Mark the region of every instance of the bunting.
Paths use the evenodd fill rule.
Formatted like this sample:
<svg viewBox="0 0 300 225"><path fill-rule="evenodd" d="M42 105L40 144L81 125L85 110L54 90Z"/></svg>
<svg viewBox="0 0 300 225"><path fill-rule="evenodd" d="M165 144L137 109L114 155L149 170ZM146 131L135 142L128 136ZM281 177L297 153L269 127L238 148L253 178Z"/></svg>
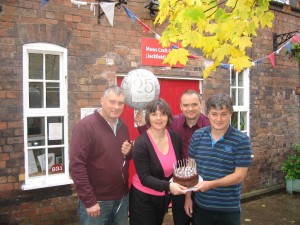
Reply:
<svg viewBox="0 0 300 225"><path fill-rule="evenodd" d="M252 67L253 66L257 66L263 62L267 57L274 68L276 66L275 61L275 54L279 54L281 50L285 47L288 52L291 52L291 41L295 42L293 43L298 43L299 41L300 29L297 33L282 46L276 51L271 53L268 55L251 62ZM150 31L154 34L156 39L158 40L162 37L161 36L151 29L148 25L143 22L133 13L125 6L122 3L122 6L126 13L133 23L137 20L142 26L144 32L148 32ZM113 27L114 17L115 2L102 2L100 3L99 3L103 11L108 19L109 22ZM214 62L206 59L200 56L190 55L189 54L188 58L198 60L202 60L205 67L207 67L213 64ZM72 3L77 5L79 9L81 7L79 6L90 4L90 10L95 12L95 4L97 3L90 3L82 1L76 0L71 0ZM228 70L234 66L230 64L221 63L220 68L226 69ZM174 49L178 49L179 47L173 44L172 44L171 48ZM42 0L42 4L44 5L50 0Z"/></svg>
<svg viewBox="0 0 300 225"><path fill-rule="evenodd" d="M116 2L100 2L100 5L109 22L111 25L112 27L113 25L114 20L114 16L115 6Z"/></svg>
<svg viewBox="0 0 300 225"><path fill-rule="evenodd" d="M70 0L72 4L74 4L78 6L78 8L79 10L81 6L88 6L86 5L90 4L90 11L93 11L95 16L96 10L96 6L98 3L106 16L108 20L111 25L112 26L113 26L114 20L114 14L116 2L105 2L95 3L82 1L76 0ZM44 1L46 1L45 0L41 0ZM47 1L49 0L46 0Z"/></svg>
<svg viewBox="0 0 300 225"><path fill-rule="evenodd" d="M144 32L148 33L150 31L150 27L148 26L139 19L138 18L138 22L142 25Z"/></svg>
<svg viewBox="0 0 300 225"><path fill-rule="evenodd" d="M285 48L290 54L291 50L291 41L294 41L292 42L297 43L299 41L300 29L294 36L287 41L284 45L280 47L277 51L273 52L267 56L259 59L253 62L252 65L257 65L261 63L265 58L268 58L270 61L273 67L275 67L275 53L278 54L279 54L282 49Z"/></svg>
<svg viewBox="0 0 300 225"><path fill-rule="evenodd" d="M287 50L290 54L291 52L291 45L290 41L288 41L285 47L286 47Z"/></svg>
<svg viewBox="0 0 300 225"><path fill-rule="evenodd" d="M123 5L122 5L125 11L128 16L132 21L132 22L136 22L135 21L136 16L126 7Z"/></svg>
<svg viewBox="0 0 300 225"><path fill-rule="evenodd" d="M275 66L275 61L274 52L267 57L269 58L271 63L274 68Z"/></svg>
<svg viewBox="0 0 300 225"><path fill-rule="evenodd" d="M262 63L264 59L269 58L270 61L273 67L275 67L275 53L278 54L279 54L283 47L287 47L290 48L290 39L287 43L276 51L266 56L255 61L252 61L251 65L253 66L257 66ZM140 19L135 16L128 8L123 5L122 5L124 9L128 16L132 21L133 22L134 22L136 18L143 27L146 32L150 31L154 33L155 34L155 38L159 40L162 37L159 35L154 31L149 28L146 24L142 23ZM199 56L189 55L188 58L199 60L199 59L204 61L203 64L206 68L207 67L213 64L215 62L207 60L202 57ZM229 70L234 65L222 63L220 64L220 68L226 69ZM299 40L300 29L292 38L292 39L296 44ZM172 45L171 48L174 49L178 49L178 46L174 45Z"/></svg>
<svg viewBox="0 0 300 225"><path fill-rule="evenodd" d="M79 1L75 0L71 0L71 3L75 4L79 7L77 8L80 8L80 6L85 5L87 5L87 2Z"/></svg>
<svg viewBox="0 0 300 225"><path fill-rule="evenodd" d="M42 0L42 6L43 6L50 0Z"/></svg>
<svg viewBox="0 0 300 225"><path fill-rule="evenodd" d="M295 43L298 43L299 41L299 35L294 35L292 38Z"/></svg>

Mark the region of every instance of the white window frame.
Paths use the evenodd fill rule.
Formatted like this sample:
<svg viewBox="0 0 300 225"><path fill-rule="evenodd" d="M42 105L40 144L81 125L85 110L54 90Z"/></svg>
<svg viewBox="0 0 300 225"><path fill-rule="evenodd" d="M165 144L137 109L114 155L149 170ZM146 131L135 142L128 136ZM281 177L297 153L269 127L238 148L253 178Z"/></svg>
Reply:
<svg viewBox="0 0 300 225"><path fill-rule="evenodd" d="M286 5L290 5L289 0L273 0L274 2L278 2Z"/></svg>
<svg viewBox="0 0 300 225"><path fill-rule="evenodd" d="M249 76L250 74L250 70L249 68L244 70L239 73L234 71L232 65L230 68L230 96L233 97L233 92L232 94L233 89L239 89L239 91L243 90L243 100L244 104L242 105L233 105L233 108L234 112L238 113L238 119L237 123L238 127L237 128L249 136L250 132L250 80ZM246 119L247 121L245 125L247 129L241 130L240 123L240 113L242 112L246 113ZM244 80L243 86L238 86L237 76L243 76L243 82ZM233 86L232 78L232 76L234 72L234 77L236 79L235 86ZM236 97L235 102L238 103L238 94L236 94Z"/></svg>
<svg viewBox="0 0 300 225"><path fill-rule="evenodd" d="M48 187L64 185L73 183L69 173L69 162L68 127L68 122L67 79L67 53L68 55L67 49L57 45L48 43L32 43L23 45L23 110L24 132L24 148L25 170L25 182L22 186L22 190L28 190ZM62 117L64 126L63 135L63 144L56 146L64 148L64 172L62 173L53 174L49 175L48 172L44 175L29 177L28 152L28 148L27 121L27 117L42 117L46 118L51 116L58 117ZM29 62L29 53L50 54L59 55L60 64L59 73L60 107L58 108L29 108ZM45 129L45 143L44 147L46 156L48 155L48 147L46 143L47 135L47 129ZM46 162L46 170L49 170L48 165Z"/></svg>

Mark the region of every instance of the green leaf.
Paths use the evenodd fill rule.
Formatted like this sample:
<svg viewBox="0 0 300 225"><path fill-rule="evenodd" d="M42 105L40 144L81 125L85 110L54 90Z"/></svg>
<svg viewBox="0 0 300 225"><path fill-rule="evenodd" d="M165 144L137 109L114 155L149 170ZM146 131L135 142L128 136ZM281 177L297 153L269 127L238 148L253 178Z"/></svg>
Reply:
<svg viewBox="0 0 300 225"><path fill-rule="evenodd" d="M197 6L195 6L187 8L183 14L183 16L189 18L193 23L197 23L200 19L205 20L206 17L205 16L203 9L201 9L201 8Z"/></svg>

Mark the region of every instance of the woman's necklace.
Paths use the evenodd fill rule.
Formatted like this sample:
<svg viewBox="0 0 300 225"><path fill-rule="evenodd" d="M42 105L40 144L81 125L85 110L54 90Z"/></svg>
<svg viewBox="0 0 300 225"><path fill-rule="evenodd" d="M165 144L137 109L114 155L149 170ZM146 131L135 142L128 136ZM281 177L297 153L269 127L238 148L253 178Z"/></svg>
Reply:
<svg viewBox="0 0 300 225"><path fill-rule="evenodd" d="M153 131L151 131L151 135L154 140L158 143L162 142L165 138L166 136L166 132L164 131L163 135L160 136L154 135Z"/></svg>
<svg viewBox="0 0 300 225"><path fill-rule="evenodd" d="M159 137L157 138L158 142L160 142L165 138L165 134L163 137Z"/></svg>

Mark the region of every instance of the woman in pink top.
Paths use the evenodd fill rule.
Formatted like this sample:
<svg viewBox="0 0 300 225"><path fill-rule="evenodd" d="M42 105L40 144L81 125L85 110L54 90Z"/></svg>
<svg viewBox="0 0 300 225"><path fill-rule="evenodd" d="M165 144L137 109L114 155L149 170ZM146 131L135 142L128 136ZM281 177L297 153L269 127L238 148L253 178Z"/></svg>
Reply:
<svg viewBox="0 0 300 225"><path fill-rule="evenodd" d="M186 192L184 187L176 183L169 182L172 176L173 170L173 165L176 161L181 159L182 151L182 142L180 136L173 131L168 131L165 127L172 122L172 115L168 104L163 99L159 98L154 100L147 105L145 118L146 122L149 127L147 131L141 134L135 141L132 153L136 170L136 174L133 176L132 183L132 187L130 193L130 204L129 208L130 212L130 225L162 225L165 213L170 201L170 194L176 195L185 194Z"/></svg>

